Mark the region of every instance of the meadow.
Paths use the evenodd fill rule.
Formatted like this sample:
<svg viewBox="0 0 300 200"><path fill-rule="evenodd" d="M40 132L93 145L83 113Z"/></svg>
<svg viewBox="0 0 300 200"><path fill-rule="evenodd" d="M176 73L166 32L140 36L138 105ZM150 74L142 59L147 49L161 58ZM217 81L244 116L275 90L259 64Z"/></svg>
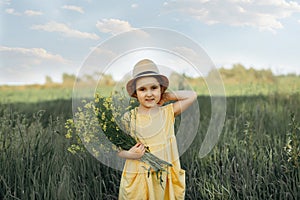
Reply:
<svg viewBox="0 0 300 200"><path fill-rule="evenodd" d="M293 86L292 91L280 91L269 84L266 91L258 91L259 85L248 85L246 91L242 87L237 88L232 85L227 85L227 105L226 118L220 139L209 155L200 159L198 153L210 119L210 97L204 93L198 96L198 101L201 113L200 127L192 145L181 157L182 168L186 170L186 199L300 199L300 96L299 87ZM71 88L54 90L29 88L33 95L29 95L25 88L23 92L15 88L11 90L1 90L0 121L0 199L117 199L121 173L102 164L87 152L80 152L73 154L66 149L74 142L65 138L66 132L65 124L66 120L72 117ZM238 95L240 90L245 93ZM25 92L28 96L24 97Z"/></svg>

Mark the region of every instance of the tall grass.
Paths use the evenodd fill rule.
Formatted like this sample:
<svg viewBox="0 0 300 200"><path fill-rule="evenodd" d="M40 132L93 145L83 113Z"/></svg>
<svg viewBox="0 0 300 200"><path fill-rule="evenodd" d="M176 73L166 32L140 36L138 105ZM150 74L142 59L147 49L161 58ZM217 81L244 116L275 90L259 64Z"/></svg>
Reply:
<svg viewBox="0 0 300 200"><path fill-rule="evenodd" d="M70 154L66 149L68 144L65 138L65 131L64 124L65 120L63 116L50 117L46 129L41 121L43 112L34 113L32 117L35 120L28 120L25 115L16 113L11 110L4 109L1 114L0 123L0 129L1 133L0 142L0 148L1 152L0 159L1 164L0 169L0 199L104 199L117 193L117 188L111 187L111 182L118 182L117 173L98 162L93 157L86 153L74 155Z"/></svg>
<svg viewBox="0 0 300 200"><path fill-rule="evenodd" d="M186 170L187 180L186 199L300 199L300 168L294 162L290 162L286 148L289 133L291 129L291 114L294 113L295 126L300 126L300 103L300 94L288 96L271 95L267 96L227 97L227 114L222 134L218 143L210 154L201 160L197 155L208 124L210 119L210 97L198 97L201 115L200 128L192 145L181 157L182 168ZM24 109L24 105L0 105L0 199L117 199L121 173L103 165L88 153L78 153L74 155L67 151L70 142L65 138L66 131L64 127L65 121L71 116L70 101L57 101L53 104L46 102L49 107L45 106L41 111L36 110L42 108L41 104L35 104L27 105L29 109Z"/></svg>
<svg viewBox="0 0 300 200"><path fill-rule="evenodd" d="M299 108L299 94L286 98L278 96L272 96L266 97L262 96L252 97L233 97L228 99L228 111L221 139L210 155L202 159L198 159L196 148L192 149L182 156L183 163L188 172L188 186L187 195L189 199L300 199L300 168L287 161L286 153L284 149L287 139L286 137L290 127L291 113L294 112L299 123L300 113L295 113ZM198 137L194 142L193 147L197 147L201 142ZM205 130L199 130L198 136L205 134ZM206 115L208 110L202 109L202 115ZM300 130L298 133L298 139L300 139ZM191 162L192 158L194 158L194 162Z"/></svg>

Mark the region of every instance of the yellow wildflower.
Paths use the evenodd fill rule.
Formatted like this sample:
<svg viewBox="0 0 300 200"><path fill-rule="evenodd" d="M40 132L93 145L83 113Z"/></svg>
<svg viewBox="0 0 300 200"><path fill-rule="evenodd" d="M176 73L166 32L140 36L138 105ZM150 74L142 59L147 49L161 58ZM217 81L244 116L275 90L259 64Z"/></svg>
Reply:
<svg viewBox="0 0 300 200"><path fill-rule="evenodd" d="M72 138L71 131L68 130L67 133L66 135L65 133L65 137L68 139Z"/></svg>
<svg viewBox="0 0 300 200"><path fill-rule="evenodd" d="M104 120L105 118L105 112L103 112L102 111L101 120Z"/></svg>

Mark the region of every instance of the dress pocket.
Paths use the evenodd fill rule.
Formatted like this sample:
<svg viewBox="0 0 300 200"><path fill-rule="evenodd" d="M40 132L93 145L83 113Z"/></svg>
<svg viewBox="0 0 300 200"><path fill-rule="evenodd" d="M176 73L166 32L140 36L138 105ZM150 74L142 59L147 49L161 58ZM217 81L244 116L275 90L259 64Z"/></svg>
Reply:
<svg viewBox="0 0 300 200"><path fill-rule="evenodd" d="M119 192L119 200L126 200L130 199L131 200L136 200L145 199L145 194L143 185L141 184L143 180L142 179L140 174L136 173L123 173L121 180Z"/></svg>
<svg viewBox="0 0 300 200"><path fill-rule="evenodd" d="M137 183L139 180L137 182L136 178L137 179L140 177L138 173L134 173L126 172L128 173L124 173L122 178L124 182L122 183L125 185L122 185L126 188L129 188L136 187Z"/></svg>
<svg viewBox="0 0 300 200"><path fill-rule="evenodd" d="M176 169L172 167L171 170L172 183L175 196L175 199L184 199L185 191L185 185L186 187L185 180L185 170L181 169Z"/></svg>

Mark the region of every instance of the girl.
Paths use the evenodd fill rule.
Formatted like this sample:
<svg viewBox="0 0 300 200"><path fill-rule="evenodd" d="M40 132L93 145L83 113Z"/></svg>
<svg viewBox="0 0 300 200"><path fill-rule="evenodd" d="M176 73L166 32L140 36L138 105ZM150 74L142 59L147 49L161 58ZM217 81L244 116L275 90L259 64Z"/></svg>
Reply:
<svg viewBox="0 0 300 200"><path fill-rule="evenodd" d="M148 199L152 200L173 199L184 199L185 191L185 171L181 169L174 130L174 125L175 117L188 108L197 97L196 93L192 91L165 92L169 84L168 78L160 74L155 63L147 59L139 61L134 67L133 74L133 79L128 82L126 88L130 96L137 98L140 105L131 111L135 114L134 121L135 133L141 142L137 144L127 151L122 151L118 152L118 156L126 159L121 179L119 193L119 199L130 200L136 199L139 200ZM138 160L145 154L145 146L149 147L151 152L158 157L174 165L162 173L162 186L155 173L148 174L148 165ZM165 106L161 106L168 101L176 101Z"/></svg>

